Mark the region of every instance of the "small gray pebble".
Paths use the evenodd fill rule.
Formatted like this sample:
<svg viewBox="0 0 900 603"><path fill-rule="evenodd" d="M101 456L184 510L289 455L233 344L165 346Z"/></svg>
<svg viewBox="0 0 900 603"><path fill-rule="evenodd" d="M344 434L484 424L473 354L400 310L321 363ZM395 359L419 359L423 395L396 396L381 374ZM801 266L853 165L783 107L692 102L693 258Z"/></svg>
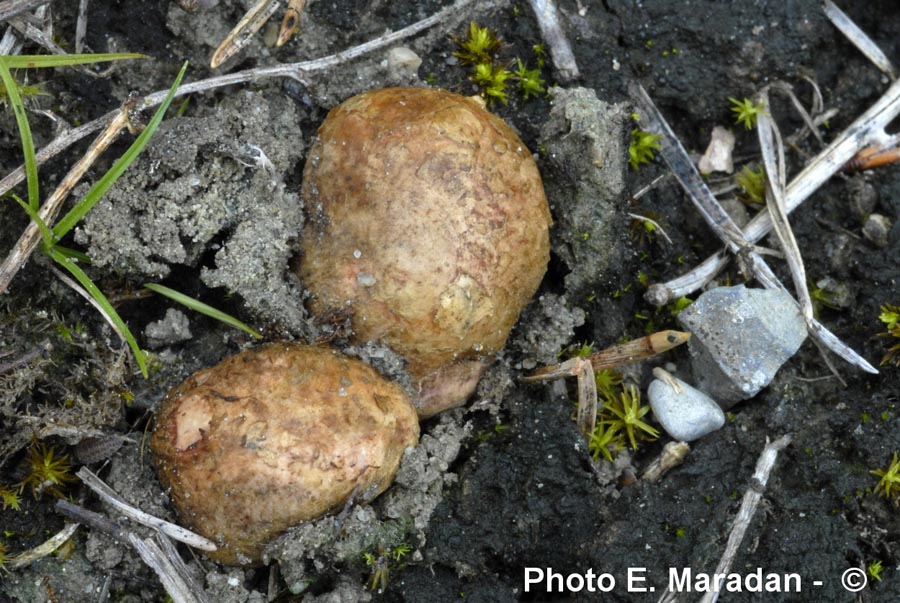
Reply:
<svg viewBox="0 0 900 603"><path fill-rule="evenodd" d="M692 304L679 313L677 320L692 336L688 344L694 376L699 387L726 408L741 400L751 398L772 381L779 368L797 352L807 335L806 325L798 307L788 293L774 289L750 289L740 285L731 287L719 287L704 293Z"/></svg>
<svg viewBox="0 0 900 603"><path fill-rule="evenodd" d="M690 442L718 430L724 425L725 419L724 412L714 400L702 392L676 378L675 381L682 387L682 392L678 393L668 384L658 379L653 380L648 389L648 398L655 417L669 435L679 441Z"/></svg>

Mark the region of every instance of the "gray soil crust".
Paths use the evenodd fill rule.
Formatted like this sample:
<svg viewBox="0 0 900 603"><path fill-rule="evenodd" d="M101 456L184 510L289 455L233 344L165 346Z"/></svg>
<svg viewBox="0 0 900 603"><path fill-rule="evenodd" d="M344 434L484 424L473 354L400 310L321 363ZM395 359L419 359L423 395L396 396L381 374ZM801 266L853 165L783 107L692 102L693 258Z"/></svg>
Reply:
<svg viewBox="0 0 900 603"><path fill-rule="evenodd" d="M658 601L668 585L670 567L713 573L745 494L765 442L791 433L793 442L780 454L731 571L801 575L801 593L723 592L723 601L843 602L857 599L840 586L844 570L883 564L858 600L894 602L900 589L900 511L875 487L900 445L900 367L887 363L871 376L832 358L844 385L809 340L759 395L730 407L724 428L693 443L685 461L654 483L640 478L669 436L619 452L613 462L594 458L574 421L575 380L524 384L519 378L585 343L601 348L657 330L678 328L672 307L655 308L642 298L647 286L680 275L721 247L659 158L634 169L627 164L633 112L627 84L641 82L691 155L702 156L714 125L734 131L736 168L761 162L756 134L736 124L728 98L747 98L772 81L786 81L807 104L816 85L835 114L820 131L827 142L876 101L891 83L827 21L819 0L780 2L560 0L561 17L582 76L563 83L548 57L542 72L549 93L526 100L511 87L508 102L489 106L516 130L537 159L553 217L551 262L543 283L467 405L423 422L419 448L407 449L395 484L374 502L292 528L266 548L264 568L225 568L186 548L180 549L195 580L215 602L392 603L604 601ZM454 52L472 20L490 28L504 41L498 59L514 68L516 56L534 66L541 34L529 3L487 0L470 4L422 33L299 81L267 77L178 100L142 155L63 243L90 255L89 274L112 301L151 358L151 376L143 380L126 347L92 307L55 277L49 261L36 253L0 298L0 486L26 479L28 452L38 440L90 468L134 506L170 521L179 520L156 476L142 437L165 393L194 371L257 343L250 336L142 290L144 282L162 283L243 319L270 341L328 342L409 388L403 360L383 345L351 345L346 320L318 321L305 308L309 294L293 270L306 215L299 193L306 151L327 111L353 94L387 85L437 86L468 95L478 92ZM168 89L183 60L190 61L186 82L255 67L325 57L406 26L453 4L449 0L308 2L295 38L279 49L272 43L283 8L240 53L213 72L208 57L253 1L219 0L188 12L174 1L127 3L90 1L86 45L93 52L135 51L150 58L120 64L100 78L71 69L28 71L48 95L34 97L29 114L38 149L54 138L54 125L39 108L79 125L116 108L128 97ZM790 216L810 280L837 291L818 309L821 322L876 366L894 343L877 317L883 304L900 305L900 171L891 165L860 173L839 173ZM81 527L62 552L0 574L0 602L96 602L106 587L109 601L132 603L166 601L164 587L131 547L96 529ZM35 498L27 488L18 511L2 507L0 541L9 557L41 543L65 525L49 494ZM889 58L900 60L900 3L838 2ZM606 594L525 585L526 567L567 574L611 574L617 586ZM657 365L693 383L685 347L622 370L644 392ZM12 111L0 108L0 178L21 164L21 150ZM0 248L5 256L29 222L16 202L0 203ZM152 532L127 522L76 480L63 489L71 501L124 523L144 538ZM87 145L83 141L40 168L41 189L50 192ZM74 37L77 3L53 2L56 35L67 41ZM822 147L809 135L788 150L788 172L795 175ZM789 102L777 96L772 113L786 135L804 128ZM82 196L112 160L104 158L72 195ZM628 592L627 575L645 567L644 592ZM746 280L733 264L716 281L734 285ZM671 240L650 231L628 214L651 217ZM880 234L863 233L872 213L886 217ZM735 175L716 173L709 186L722 191ZM398 46L415 52L422 64L398 60ZM791 281L783 261L770 260L784 284ZM116 157L133 137L127 132L109 155ZM698 601L702 595L692 591L677 600Z"/></svg>

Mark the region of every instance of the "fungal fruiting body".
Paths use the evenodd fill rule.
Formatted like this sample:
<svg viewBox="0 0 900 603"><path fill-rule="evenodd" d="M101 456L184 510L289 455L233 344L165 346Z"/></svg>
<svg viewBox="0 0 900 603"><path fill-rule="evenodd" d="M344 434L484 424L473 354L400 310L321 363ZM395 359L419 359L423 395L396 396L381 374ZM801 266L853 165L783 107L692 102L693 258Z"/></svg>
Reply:
<svg viewBox="0 0 900 603"><path fill-rule="evenodd" d="M216 366L198 371L166 397L158 413L151 443L160 480L168 490L183 522L221 546L210 557L227 564L257 564L264 544L289 527L342 508L352 495L356 502L367 502L385 490L393 480L406 447L417 445L419 431L417 415L404 391L361 362L320 347L281 343L258 347L229 357Z"/></svg>
<svg viewBox="0 0 900 603"><path fill-rule="evenodd" d="M313 313L349 312L356 341L382 341L405 358L415 389L413 400L421 418L463 403L475 388L486 366L503 346L520 313L538 287L548 264L550 215L537 167L528 149L503 121L485 109L482 100L435 89L387 88L360 94L332 110L320 128L306 163L301 194L310 219L303 236L303 253L298 266L298 274L312 294Z"/></svg>

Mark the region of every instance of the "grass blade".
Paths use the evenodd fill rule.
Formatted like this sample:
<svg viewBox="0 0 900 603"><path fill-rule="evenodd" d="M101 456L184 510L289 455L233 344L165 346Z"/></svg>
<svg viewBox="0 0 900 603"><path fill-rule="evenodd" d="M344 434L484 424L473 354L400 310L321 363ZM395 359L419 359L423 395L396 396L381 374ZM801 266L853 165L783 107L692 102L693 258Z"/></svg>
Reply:
<svg viewBox="0 0 900 603"><path fill-rule="evenodd" d="M87 214L139 155L145 147L161 122L186 71L188 64L186 61L180 71L168 94L142 133L129 148L79 202L54 226L53 233L57 240L61 239L66 234Z"/></svg>
<svg viewBox="0 0 900 603"><path fill-rule="evenodd" d="M262 335L241 321L224 312L170 288L154 283L148 283L143 286L148 289L164 296L193 310L246 332L255 338L261 338Z"/></svg>
<svg viewBox="0 0 900 603"><path fill-rule="evenodd" d="M28 205L36 212L39 206L39 191L37 175L37 167L34 144L23 101L19 93L17 84L10 71L11 57L0 56L0 79L5 87L9 103L13 110L17 124L22 145L28 193Z"/></svg>
<svg viewBox="0 0 900 603"><path fill-rule="evenodd" d="M31 220L36 223L41 234L42 239L42 243L44 250L49 249L53 241L53 236L51 231L45 222L40 216L36 209L33 208L17 195L11 193L11 196L23 209L27 213Z"/></svg>
<svg viewBox="0 0 900 603"><path fill-rule="evenodd" d="M20 55L3 57L9 69L17 69L44 68L86 64L127 59L138 59L149 58L148 55L136 53L98 53L96 54L39 55Z"/></svg>
<svg viewBox="0 0 900 603"><path fill-rule="evenodd" d="M92 260L87 254L81 251L66 247L57 244L57 245L52 246L64 256L78 261L79 263L87 265L92 265Z"/></svg>
<svg viewBox="0 0 900 603"><path fill-rule="evenodd" d="M144 354L130 330L105 296L81 268L73 261L58 250L52 247L46 253L59 265L68 271L94 299L103 310L106 316L121 332L133 353L144 378L148 378L148 371Z"/></svg>

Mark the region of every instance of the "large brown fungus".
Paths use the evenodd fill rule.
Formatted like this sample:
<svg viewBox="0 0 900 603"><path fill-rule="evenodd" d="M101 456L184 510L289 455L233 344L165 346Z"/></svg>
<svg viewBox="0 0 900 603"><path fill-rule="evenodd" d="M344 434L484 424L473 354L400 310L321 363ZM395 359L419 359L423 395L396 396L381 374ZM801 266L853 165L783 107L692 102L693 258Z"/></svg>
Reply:
<svg viewBox="0 0 900 603"><path fill-rule="evenodd" d="M166 397L158 414L151 442L161 482L167 487L184 523L221 546L211 557L224 563L256 564L265 543L288 527L342 508L353 493L355 501L369 501L388 487L393 480L406 447L416 445L419 433L418 418L404 391L362 363L324 348L283 343L258 347L230 357L216 366L198 371Z"/></svg>
<svg viewBox="0 0 900 603"><path fill-rule="evenodd" d="M331 111L319 130L305 166L302 195L311 220L304 234L299 274L313 295L312 310L319 315L349 311L356 341L383 341L406 359L417 390L413 400L422 418L466 401L486 367L503 346L519 314L536 290L548 265L550 216L539 173L527 148L509 126L484 108L482 100L433 89L388 88L357 95Z"/></svg>
<svg viewBox="0 0 900 603"><path fill-rule="evenodd" d="M405 447L417 444L419 419L466 401L538 286L549 260L549 212L537 166L522 142L504 122L484 109L481 101L438 90L392 88L355 96L332 111L321 127L306 164L302 195L311 219L305 232L298 272L313 295L312 309L320 315L348 312L357 341L382 341L404 357L416 388L415 409L403 390L361 363L325 349L291 344L274 344L246 351L193 375L164 400L151 441L161 481L168 488L184 522L223 547L211 556L225 563L257 563L264 543L290 526L341 508L350 499L369 501L392 483Z"/></svg>

